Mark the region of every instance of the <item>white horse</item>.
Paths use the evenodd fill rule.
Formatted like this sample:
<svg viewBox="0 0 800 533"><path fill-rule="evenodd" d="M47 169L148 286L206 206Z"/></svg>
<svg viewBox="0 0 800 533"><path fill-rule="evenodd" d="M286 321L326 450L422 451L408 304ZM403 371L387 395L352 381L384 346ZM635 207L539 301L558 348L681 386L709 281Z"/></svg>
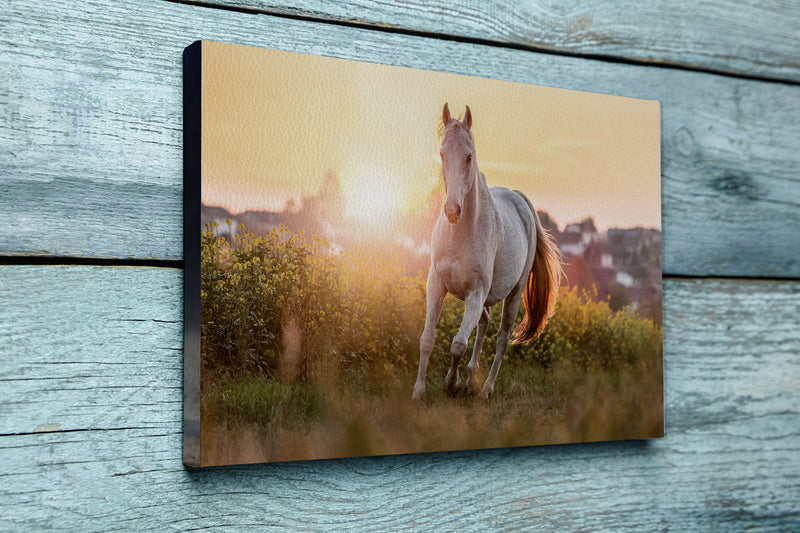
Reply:
<svg viewBox="0 0 800 533"><path fill-rule="evenodd" d="M451 365L444 382L444 390L454 396L460 388L459 362L466 351L469 337L477 325L477 335L468 368L469 372L467 387L470 393L478 392L479 357L490 317L490 306L504 301L495 357L480 394L487 399L492 394L499 369L510 338L521 300L525 304L526 315L514 332L513 342L526 342L539 336L553 310L562 274L562 256L549 234L544 230L530 201L523 193L500 187L489 188L477 165L476 152L471 130L472 116L468 106L463 120L453 119L445 103L442 118L444 133L441 149L442 171L446 189L446 202L433 230L431 262L427 283L427 305L426 322L420 341L420 362L412 399L418 400L424 393L428 362L435 343L435 329L441 313L443 298L449 293L465 302L464 316L451 348Z"/></svg>

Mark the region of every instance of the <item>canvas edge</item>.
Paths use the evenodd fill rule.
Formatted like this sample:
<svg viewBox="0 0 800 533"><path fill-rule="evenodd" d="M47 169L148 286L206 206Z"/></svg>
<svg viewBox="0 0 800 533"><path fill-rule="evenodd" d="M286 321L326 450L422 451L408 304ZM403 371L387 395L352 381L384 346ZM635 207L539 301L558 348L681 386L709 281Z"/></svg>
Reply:
<svg viewBox="0 0 800 533"><path fill-rule="evenodd" d="M665 346L664 337L664 323L663 312L664 306L663 302L664 286L664 210L663 200L664 198L663 187L664 183L663 176L663 162L662 145L663 139L662 102L658 100L654 100L656 109L655 113L657 118L658 138L658 163L659 173L658 177L659 185L660 222L661 242L660 251L661 269L661 310L662 316L661 325L661 402L662 420L661 435L653 438L666 438L666 408L665 397L664 350Z"/></svg>
<svg viewBox="0 0 800 533"><path fill-rule="evenodd" d="M185 466L195 468L201 466L200 413L200 209L201 183L201 125L202 41L195 41L183 50L183 127L184 231L184 378L183 462Z"/></svg>

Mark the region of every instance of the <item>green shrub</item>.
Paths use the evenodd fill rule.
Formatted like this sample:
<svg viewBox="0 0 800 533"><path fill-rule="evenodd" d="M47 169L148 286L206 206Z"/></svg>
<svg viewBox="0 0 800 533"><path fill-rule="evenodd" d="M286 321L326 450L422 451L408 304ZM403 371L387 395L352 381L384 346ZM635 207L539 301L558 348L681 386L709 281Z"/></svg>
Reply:
<svg viewBox="0 0 800 533"><path fill-rule="evenodd" d="M595 293L561 289L555 311L541 337L527 346L514 347L514 357L526 362L537 362L547 367L560 362L568 362L582 369L593 367L612 369L633 365L642 360L660 359L662 354L662 329L650 320L642 318L630 306L614 312L607 301L598 301Z"/></svg>
<svg viewBox="0 0 800 533"><path fill-rule="evenodd" d="M310 350L319 345L329 332L323 332L323 328L341 299L341 286L338 273L326 242L317 239L307 242L302 234L291 235L283 228L277 228L265 237L256 237L241 227L232 242L216 233L216 225L203 232L201 246L201 332L204 364L213 368L230 367L246 372L278 376L280 369L280 357L287 343L283 332L299 330L305 334L301 350ZM307 377L310 370L308 357L299 357L297 374Z"/></svg>
<svg viewBox="0 0 800 533"><path fill-rule="evenodd" d="M218 225L207 227L201 236L201 294L202 302L201 333L204 368L216 372L226 368L239 373L268 376L285 381L319 381L341 372L362 372L376 380L398 370L407 370L416 364L415 345L424 320L424 287L421 280L405 276L393 260L367 258L358 251L336 253L327 241L316 237L308 241L302 233L292 234L283 225L264 237L256 237L241 226L232 241L218 233Z"/></svg>

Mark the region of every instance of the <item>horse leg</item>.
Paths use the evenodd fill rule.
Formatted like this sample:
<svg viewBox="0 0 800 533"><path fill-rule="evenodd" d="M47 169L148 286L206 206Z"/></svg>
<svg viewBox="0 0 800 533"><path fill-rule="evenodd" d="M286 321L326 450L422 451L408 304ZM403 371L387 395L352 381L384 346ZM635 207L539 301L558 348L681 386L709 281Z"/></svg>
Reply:
<svg viewBox="0 0 800 533"><path fill-rule="evenodd" d="M481 396L488 399L493 392L495 383L503 357L507 348L521 300L522 290L516 290L509 295L504 301L501 322L497 337L497 343L496 354L488 376L480 393Z"/></svg>
<svg viewBox="0 0 800 533"><path fill-rule="evenodd" d="M425 382L427 374L428 361L435 344L435 330L441 313L442 305L446 292L432 266L427 280L426 301L427 306L426 315L426 320L424 330L420 338L420 356L418 373L412 396L412 400L419 400L425 391Z"/></svg>
<svg viewBox="0 0 800 533"><path fill-rule="evenodd" d="M444 387L445 391L452 395L458 394L461 384L458 366L462 356L466 353L468 339L473 330L476 328L483 312L485 297L481 294L474 292L467 295L465 302L465 312L459 330L453 340L451 347L451 366L445 378Z"/></svg>
<svg viewBox="0 0 800 533"><path fill-rule="evenodd" d="M490 321L490 307L484 307L478 324L475 342L472 355L468 367L469 374L467 384L467 390L472 394L478 393L479 379L478 375L479 369L479 360L485 335Z"/></svg>

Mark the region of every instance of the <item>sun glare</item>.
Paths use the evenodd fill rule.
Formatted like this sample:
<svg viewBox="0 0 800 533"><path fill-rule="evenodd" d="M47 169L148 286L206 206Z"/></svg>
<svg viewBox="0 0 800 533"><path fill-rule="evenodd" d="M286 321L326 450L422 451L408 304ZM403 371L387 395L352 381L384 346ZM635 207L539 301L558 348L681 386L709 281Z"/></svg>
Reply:
<svg viewBox="0 0 800 533"><path fill-rule="evenodd" d="M407 194L403 186L403 182L389 172L375 167L364 166L342 174L342 185L345 198L345 212L348 217L365 223L375 230L384 230L390 228L402 212Z"/></svg>

